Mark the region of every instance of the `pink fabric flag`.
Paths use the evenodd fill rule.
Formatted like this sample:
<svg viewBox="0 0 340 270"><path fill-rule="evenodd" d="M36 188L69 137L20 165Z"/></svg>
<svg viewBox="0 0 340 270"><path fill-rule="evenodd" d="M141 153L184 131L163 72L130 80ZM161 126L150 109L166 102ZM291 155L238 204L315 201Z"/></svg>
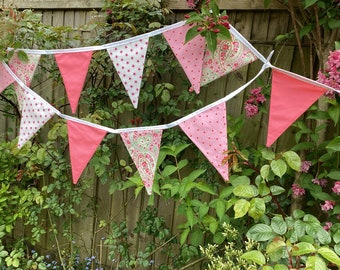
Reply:
<svg viewBox="0 0 340 270"><path fill-rule="evenodd" d="M162 134L162 130L146 130L148 131L143 131L125 132L121 133L121 137L128 151L138 170L148 194L151 195L153 182L159 153L160 149L160 145Z"/></svg>
<svg viewBox="0 0 340 270"><path fill-rule="evenodd" d="M163 33L163 34L182 67L192 85L192 87L197 94L200 92L200 82L202 74L202 67L204 55L205 47L205 39L199 35L192 40L185 44L185 37L187 32L191 26L187 25L187 24L172 30L169 30Z"/></svg>
<svg viewBox="0 0 340 270"><path fill-rule="evenodd" d="M92 57L92 51L86 51L84 52L76 52L55 54L55 58L62 76L66 92L69 100L72 113L75 113L76 111L81 93Z"/></svg>
<svg viewBox="0 0 340 270"><path fill-rule="evenodd" d="M0 64L0 93L7 87L11 84L15 82L15 79L10 75L6 69L3 64Z"/></svg>
<svg viewBox="0 0 340 270"><path fill-rule="evenodd" d="M25 85L29 87L35 71L40 59L41 55L37 54L27 54L28 58L28 62L23 62L19 59L17 54L14 54L12 58L11 58L9 62L9 66L13 72ZM15 83L15 89L17 96L19 106L20 110L23 106L23 94L24 96L23 89L18 85L20 84Z"/></svg>
<svg viewBox="0 0 340 270"><path fill-rule="evenodd" d="M67 122L70 153L70 157L72 170L73 183L76 185L83 171L92 157L101 142L106 135L106 131L89 126L83 124L68 120Z"/></svg>
<svg viewBox="0 0 340 270"><path fill-rule="evenodd" d="M137 108L144 66L148 44L149 37L143 39L113 48L107 49L109 55L127 92L134 107Z"/></svg>
<svg viewBox="0 0 340 270"><path fill-rule="evenodd" d="M268 130L266 146L271 146L279 136L321 96L325 93L326 89L321 86L318 86L312 83L313 81L306 78L303 79L295 76L293 73L286 71L284 72L277 69L273 68L272 73L272 85L270 105Z"/></svg>
<svg viewBox="0 0 340 270"><path fill-rule="evenodd" d="M218 40L216 50L214 55L207 49L203 60L203 67L201 81L201 87L221 77L246 65L258 59L251 50L235 37L231 33L231 40Z"/></svg>
<svg viewBox="0 0 340 270"><path fill-rule="evenodd" d="M46 122L52 118L55 112L50 106L47 102L38 95L34 93L29 92L26 90L22 89L22 111L20 127L18 144L18 148L21 148Z"/></svg>
<svg viewBox="0 0 340 270"><path fill-rule="evenodd" d="M181 128L192 141L196 145L225 180L229 180L228 169L228 165L222 165L222 161L224 158L223 152L227 150L227 133L226 110L226 104L222 103L207 110L201 113L196 116L189 119L180 124Z"/></svg>

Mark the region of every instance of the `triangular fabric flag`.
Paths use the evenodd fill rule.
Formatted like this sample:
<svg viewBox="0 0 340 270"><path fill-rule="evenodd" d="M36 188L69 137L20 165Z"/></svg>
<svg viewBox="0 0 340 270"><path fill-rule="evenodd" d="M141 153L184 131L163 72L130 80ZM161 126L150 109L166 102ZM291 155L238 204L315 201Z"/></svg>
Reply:
<svg viewBox="0 0 340 270"><path fill-rule="evenodd" d="M55 58L62 76L66 92L69 100L72 113L75 113L78 105L79 100L84 84L85 80L91 60L92 56L92 51L86 51L82 52L60 53L55 54Z"/></svg>
<svg viewBox="0 0 340 270"><path fill-rule="evenodd" d="M2 63L0 65L0 93L7 87L11 84L15 82L15 79L11 76Z"/></svg>
<svg viewBox="0 0 340 270"><path fill-rule="evenodd" d="M121 133L121 137L128 151L138 170L148 194L151 195L153 182L159 153L160 149L160 145L162 136L162 130L148 130L144 131L125 132Z"/></svg>
<svg viewBox="0 0 340 270"><path fill-rule="evenodd" d="M20 127L18 144L18 148L21 148L46 122L52 118L55 112L49 103L48 103L38 95L33 92L30 92L26 90L22 89L22 111Z"/></svg>
<svg viewBox="0 0 340 270"><path fill-rule="evenodd" d="M147 36L146 38L117 47L107 49L109 55L126 90L134 107L137 108L144 66L148 44L149 39Z"/></svg>
<svg viewBox="0 0 340 270"><path fill-rule="evenodd" d="M227 132L226 109L226 104L222 103L211 108L179 124L182 129L191 140L200 150L217 170L224 179L225 180L229 180L228 168L227 164L222 166L222 161L226 156L222 153L227 150Z"/></svg>
<svg viewBox="0 0 340 270"><path fill-rule="evenodd" d="M40 59L41 55L37 54L27 54L28 60L27 62L22 62L19 58L16 52L11 59L9 61L9 66L13 72L25 85L29 87L35 71ZM23 94L24 96L23 90L19 84L15 82L15 89L17 96L19 106L20 110L23 106L22 107L23 99Z"/></svg>
<svg viewBox="0 0 340 270"><path fill-rule="evenodd" d="M70 157L72 172L73 183L76 185L83 171L92 157L101 142L106 135L106 131L93 127L76 122L68 120L67 122L69 145L70 153Z"/></svg>
<svg viewBox="0 0 340 270"><path fill-rule="evenodd" d="M217 43L217 47L214 55L207 49L203 60L203 64L201 82L201 87L221 77L246 65L258 59L257 58L254 53L231 33L231 39L225 40L218 39Z"/></svg>
<svg viewBox="0 0 340 270"><path fill-rule="evenodd" d="M312 83L306 78L300 78L293 74L287 71L281 71L273 67L272 72L272 85L270 105L268 129L267 140L266 144L268 147L272 145L278 137L320 97L325 93L326 89L321 86L316 85Z"/></svg>
<svg viewBox="0 0 340 270"><path fill-rule="evenodd" d="M163 34L175 55L192 85L193 90L198 94L200 91L200 82L202 74L202 67L205 49L206 45L205 40L202 36L198 35L193 39L185 44L185 37L187 32L191 26L187 24L180 27L170 30L164 32Z"/></svg>

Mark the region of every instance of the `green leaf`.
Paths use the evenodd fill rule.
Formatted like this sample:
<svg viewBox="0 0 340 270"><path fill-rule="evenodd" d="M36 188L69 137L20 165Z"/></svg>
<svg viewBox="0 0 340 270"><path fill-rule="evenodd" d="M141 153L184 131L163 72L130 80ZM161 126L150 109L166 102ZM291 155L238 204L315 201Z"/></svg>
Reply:
<svg viewBox="0 0 340 270"><path fill-rule="evenodd" d="M190 230L191 229L187 228L181 233L180 238L180 244L183 245L185 244L183 243L185 243L190 232Z"/></svg>
<svg viewBox="0 0 340 270"><path fill-rule="evenodd" d="M245 176L237 176L235 177L231 176L230 181L230 182L233 187L237 187L239 185L250 185L250 181L249 177Z"/></svg>
<svg viewBox="0 0 340 270"><path fill-rule="evenodd" d="M271 186L270 185L270 189L272 193L274 196L284 193L286 191L283 187L275 185Z"/></svg>
<svg viewBox="0 0 340 270"><path fill-rule="evenodd" d="M336 50L340 50L340 41L335 41L335 48Z"/></svg>
<svg viewBox="0 0 340 270"><path fill-rule="evenodd" d="M340 151L340 136L339 136L335 138L325 147L330 151L333 152Z"/></svg>
<svg viewBox="0 0 340 270"><path fill-rule="evenodd" d="M243 199L239 199L241 200L237 200L234 206L235 218L240 218L244 216L248 212L250 205L250 204L247 200Z"/></svg>
<svg viewBox="0 0 340 270"><path fill-rule="evenodd" d="M328 112L330 116L330 117L334 122L335 125L337 125L339 121L340 115L340 106L330 106L328 110Z"/></svg>
<svg viewBox="0 0 340 270"><path fill-rule="evenodd" d="M271 228L272 228L274 232L280 235L284 235L287 231L287 225L282 216L274 216L271 221Z"/></svg>
<svg viewBox="0 0 340 270"><path fill-rule="evenodd" d="M217 199L216 208L216 213L218 217L220 220L224 217L226 208L225 203L225 201L221 199L219 199L218 201Z"/></svg>
<svg viewBox="0 0 340 270"><path fill-rule="evenodd" d="M263 166L262 166L260 170L260 174L263 179L267 179L269 175L270 170L270 166L267 164Z"/></svg>
<svg viewBox="0 0 340 270"><path fill-rule="evenodd" d="M20 61L26 63L30 60L29 59L27 53L21 50L18 50L17 53L17 55Z"/></svg>
<svg viewBox="0 0 340 270"><path fill-rule="evenodd" d="M328 21L328 25L330 29L333 29L340 28L340 20L332 18L331 17Z"/></svg>
<svg viewBox="0 0 340 270"><path fill-rule="evenodd" d="M222 232L218 232L214 235L213 240L213 242L218 245L222 244L225 240L226 238Z"/></svg>
<svg viewBox="0 0 340 270"><path fill-rule="evenodd" d="M271 0L264 0L264 7L267 8L268 8L271 3Z"/></svg>
<svg viewBox="0 0 340 270"><path fill-rule="evenodd" d="M288 270L288 267L285 265L281 264L277 264L274 266L274 270Z"/></svg>
<svg viewBox="0 0 340 270"><path fill-rule="evenodd" d="M256 188L253 187L255 186L249 185L238 185L238 186L234 188L233 193L236 196L247 198L252 198L257 195Z"/></svg>
<svg viewBox="0 0 340 270"><path fill-rule="evenodd" d="M268 148L264 148L261 150L261 154L264 159L269 160L274 160L275 156L275 153L269 149Z"/></svg>
<svg viewBox="0 0 340 270"><path fill-rule="evenodd" d="M254 219L254 220L258 220L259 219L265 214L266 206L263 198L253 198L250 202L250 206L248 211L248 215Z"/></svg>
<svg viewBox="0 0 340 270"><path fill-rule="evenodd" d="M266 248L266 252L269 254L275 252L283 247L287 246L286 245L285 241L280 237L275 237L272 242L269 243Z"/></svg>
<svg viewBox="0 0 340 270"><path fill-rule="evenodd" d="M287 166L285 162L283 160L279 159L280 160L272 160L270 164L270 166L274 174L281 178L286 172L287 170Z"/></svg>
<svg viewBox="0 0 340 270"><path fill-rule="evenodd" d="M247 260L249 260L256 263L257 264L263 266L266 262L264 255L259 251L255 250L253 250L245 253L240 257Z"/></svg>
<svg viewBox="0 0 340 270"><path fill-rule="evenodd" d="M172 174L177 171L177 167L173 165L167 165L162 172L161 175L164 177L170 176Z"/></svg>
<svg viewBox="0 0 340 270"><path fill-rule="evenodd" d="M339 257L334 251L327 247L320 247L317 252L324 258L330 262L336 264L338 266L340 266L340 259Z"/></svg>
<svg viewBox="0 0 340 270"><path fill-rule="evenodd" d="M305 0L305 9L311 6L317 2L319 0Z"/></svg>
<svg viewBox="0 0 340 270"><path fill-rule="evenodd" d="M299 33L300 39L304 37L306 35L310 33L312 29L312 25L310 24L308 25L307 25L303 27L302 28Z"/></svg>
<svg viewBox="0 0 340 270"><path fill-rule="evenodd" d="M195 220L194 213L191 207L188 206L186 210L186 215L188 223L190 227L193 227L194 223L195 225Z"/></svg>
<svg viewBox="0 0 340 270"><path fill-rule="evenodd" d="M327 231L322 228L323 229L318 230L317 234L316 234L318 241L319 239L320 244L325 245L326 245L330 244L331 240L332 240L330 235Z"/></svg>
<svg viewBox="0 0 340 270"><path fill-rule="evenodd" d="M206 32L205 36L208 50L213 54L211 55L214 55L217 45L217 36L216 34L211 32L212 31L206 31Z"/></svg>
<svg viewBox="0 0 340 270"><path fill-rule="evenodd" d="M267 241L274 238L276 235L273 231L271 227L265 224L256 224L249 229L246 235L249 239L251 239L255 241Z"/></svg>
<svg viewBox="0 0 340 270"><path fill-rule="evenodd" d="M292 151L288 151L283 153L283 157L284 157L288 165L294 170L299 172L301 167L301 160L299 156L296 152Z"/></svg>
<svg viewBox="0 0 340 270"><path fill-rule="evenodd" d="M204 238L204 234L203 234L202 230L198 229L194 229L196 230L193 230L190 234L189 240L192 245L197 247L198 246L202 244Z"/></svg>
<svg viewBox="0 0 340 270"><path fill-rule="evenodd" d="M212 221L214 222L210 222L209 225L209 229L212 234L215 234L218 228L219 224L219 222L217 221Z"/></svg>
<svg viewBox="0 0 340 270"><path fill-rule="evenodd" d="M204 192L208 193L212 195L216 195L216 193L210 185L203 183L199 182L201 183L198 183L194 186L198 189Z"/></svg>
<svg viewBox="0 0 340 270"><path fill-rule="evenodd" d="M306 267L305 270L328 270L328 268L326 264L323 259L317 256L308 256L306 263Z"/></svg>
<svg viewBox="0 0 340 270"><path fill-rule="evenodd" d="M192 27L187 31L185 38L185 43L186 43L190 41L196 37L196 36L200 35L200 32L198 30L199 26L197 25L196 25Z"/></svg>
<svg viewBox="0 0 340 270"><path fill-rule="evenodd" d="M313 253L317 250L315 248L312 244L305 242L300 242L298 243L292 247L292 255L295 256L299 256L311 253Z"/></svg>
<svg viewBox="0 0 340 270"><path fill-rule="evenodd" d="M327 178L328 177L335 180L340 180L340 171L331 171L331 172L327 174Z"/></svg>

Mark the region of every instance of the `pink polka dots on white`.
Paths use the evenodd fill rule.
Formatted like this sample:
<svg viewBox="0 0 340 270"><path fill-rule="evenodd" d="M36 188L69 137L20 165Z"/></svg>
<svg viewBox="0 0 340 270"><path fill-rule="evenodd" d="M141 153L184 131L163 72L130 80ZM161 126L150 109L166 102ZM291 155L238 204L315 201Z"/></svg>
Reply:
<svg viewBox="0 0 340 270"><path fill-rule="evenodd" d="M180 124L180 126L185 133L200 150L217 170L225 180L229 179L228 169L228 165L222 165L222 161L224 157L223 153L227 148L227 132L226 109L226 104L222 103L207 110L203 112L198 115L187 120Z"/></svg>
<svg viewBox="0 0 340 270"><path fill-rule="evenodd" d="M52 118L55 113L50 107L48 103L47 103L39 96L31 93L27 91L23 90L22 103L22 115L21 119L19 135L18 148L21 148L29 139L33 137L36 132L51 118Z"/></svg>
<svg viewBox="0 0 340 270"><path fill-rule="evenodd" d="M11 84L15 81L13 77L9 74L3 64L0 64L0 78L1 76L0 85L0 93L8 86Z"/></svg>
<svg viewBox="0 0 340 270"><path fill-rule="evenodd" d="M202 74L202 70L204 54L205 50L205 39L199 35L192 40L185 44L185 39L186 33L190 28L192 26L186 25L175 29L166 31L163 34L174 53L180 63L190 82L191 82L192 86L196 93L199 93L200 89L200 82Z"/></svg>
<svg viewBox="0 0 340 270"><path fill-rule="evenodd" d="M144 66L148 44L148 38L145 38L128 44L113 48L107 49L108 53L127 92L134 107L137 108L141 83L142 79Z"/></svg>

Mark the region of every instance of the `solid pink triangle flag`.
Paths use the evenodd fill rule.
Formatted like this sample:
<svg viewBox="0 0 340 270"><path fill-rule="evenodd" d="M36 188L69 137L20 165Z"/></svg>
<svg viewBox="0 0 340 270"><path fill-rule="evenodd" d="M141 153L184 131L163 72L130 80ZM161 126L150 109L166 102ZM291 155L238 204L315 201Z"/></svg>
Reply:
<svg viewBox="0 0 340 270"><path fill-rule="evenodd" d="M9 62L9 66L13 72L25 85L29 87L34 74L40 59L41 55L37 54L27 54L28 59L27 63L20 60L17 54L18 53L15 53ZM18 83L15 83L15 89L17 96L19 106L20 110L22 108L23 98L23 94L24 96L23 90L19 85Z"/></svg>
<svg viewBox="0 0 340 270"><path fill-rule="evenodd" d="M107 49L109 55L126 90L134 107L137 108L144 67L149 37L131 43L112 48Z"/></svg>
<svg viewBox="0 0 340 270"><path fill-rule="evenodd" d="M180 126L182 129L191 140L195 144L211 163L225 180L229 180L228 170L228 166L221 163L225 156L223 152L227 150L227 133L226 110L226 104L222 103L211 108L187 120L180 124Z"/></svg>
<svg viewBox="0 0 340 270"><path fill-rule="evenodd" d="M26 90L22 89L22 111L20 127L19 133L18 148L20 148L31 138L35 135L35 134L46 122L52 118L56 111L52 109L49 103L48 103L38 95L33 92L29 92Z"/></svg>
<svg viewBox="0 0 340 270"><path fill-rule="evenodd" d="M70 153L70 157L72 172L73 183L76 185L83 171L92 157L101 142L106 135L106 131L93 127L76 122L68 120L67 122L69 145Z"/></svg>
<svg viewBox="0 0 340 270"><path fill-rule="evenodd" d="M217 47L214 55L207 49L203 60L203 64L201 82L201 87L221 77L246 65L258 59L253 52L231 33L231 39L224 40L218 39L217 43Z"/></svg>
<svg viewBox="0 0 340 270"><path fill-rule="evenodd" d="M15 82L15 80L9 73L6 69L3 64L0 64L0 93L7 87L11 84Z"/></svg>
<svg viewBox="0 0 340 270"><path fill-rule="evenodd" d="M326 89L321 86L313 84L313 81L306 78L301 78L287 71L281 71L273 67L272 74L272 85L270 105L268 129L267 140L266 144L268 147L272 145L278 137L320 97L325 93Z"/></svg>
<svg viewBox="0 0 340 270"><path fill-rule="evenodd" d="M84 52L79 52L63 53L55 54L55 58L62 76L66 92L69 100L72 113L75 113L78 105L79 100L84 84L85 80L91 60L92 56L92 51L86 51Z"/></svg>
<svg viewBox="0 0 340 270"><path fill-rule="evenodd" d="M202 67L205 49L206 45L205 40L202 36L198 35L193 39L185 44L185 37L187 32L191 26L186 24L180 27L170 30L164 32L163 34L175 55L181 65L189 80L192 85L193 90L197 93L201 92L200 91L200 82L202 74Z"/></svg>
<svg viewBox="0 0 340 270"><path fill-rule="evenodd" d="M162 130L148 130L144 131L125 132L121 133L121 137L130 155L136 166L141 177L147 192L150 195L152 192L152 187L159 153L162 134Z"/></svg>

